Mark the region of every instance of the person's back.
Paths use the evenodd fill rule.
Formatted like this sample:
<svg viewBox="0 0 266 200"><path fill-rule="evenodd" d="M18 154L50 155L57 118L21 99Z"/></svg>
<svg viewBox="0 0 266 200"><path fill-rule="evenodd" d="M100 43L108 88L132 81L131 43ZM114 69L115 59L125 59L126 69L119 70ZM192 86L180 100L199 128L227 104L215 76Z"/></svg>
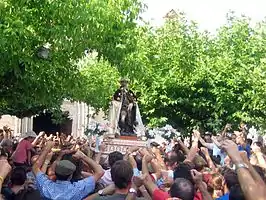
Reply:
<svg viewBox="0 0 266 200"><path fill-rule="evenodd" d="M17 194L16 194L12 200L41 200L41 197L39 191L36 190L32 188L26 188L22 190Z"/></svg>
<svg viewBox="0 0 266 200"><path fill-rule="evenodd" d="M115 185L115 193L112 195L102 196L98 196L95 198L93 199L98 200L125 200L127 197L128 193L132 191L131 184L132 179L133 175L133 169L129 162L122 160L118 161L116 161L113 165L111 169L111 176L113 181Z"/></svg>
<svg viewBox="0 0 266 200"><path fill-rule="evenodd" d="M120 160L123 160L123 154L117 151L113 151L115 152L110 153L108 158L108 162L110 167L111 168L115 163L116 162ZM106 186L112 184L113 182L111 175L111 169L107 169L109 170L105 170L105 172L103 176L100 180L99 182L105 185Z"/></svg>
<svg viewBox="0 0 266 200"><path fill-rule="evenodd" d="M76 169L76 166L71 162L67 160L62 160L57 163L55 170L56 180L55 182L49 179L46 174L42 173L38 173L36 177L36 181L38 189L40 190L41 196L45 199L64 200L77 199L82 199L87 196L90 192L94 190L95 184L95 182L94 177L89 177L76 182L71 183L70 181Z"/></svg>
<svg viewBox="0 0 266 200"><path fill-rule="evenodd" d="M16 167L11 173L11 179L10 177L11 183L11 187L5 188L4 187L3 194L7 200L40 200L41 198L39 191L29 186L26 182L26 180L27 178L25 169L22 167Z"/></svg>
<svg viewBox="0 0 266 200"><path fill-rule="evenodd" d="M35 132L31 131L22 134L21 139L22 139L17 146L15 151L12 156L13 160L15 166L21 166L28 165L30 164L31 154L31 150L33 150L33 146L32 143L37 136Z"/></svg>

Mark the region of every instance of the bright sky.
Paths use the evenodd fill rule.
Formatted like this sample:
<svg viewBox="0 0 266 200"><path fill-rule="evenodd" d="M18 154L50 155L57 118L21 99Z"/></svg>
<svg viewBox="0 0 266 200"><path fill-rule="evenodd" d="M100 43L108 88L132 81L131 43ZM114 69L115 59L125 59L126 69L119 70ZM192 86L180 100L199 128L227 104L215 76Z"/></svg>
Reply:
<svg viewBox="0 0 266 200"><path fill-rule="evenodd" d="M230 10L235 11L237 15L243 14L251 18L253 22L261 21L265 18L266 14L266 0L142 0L148 5L148 10L142 15L145 20L151 21L153 25L161 25L163 22L163 17L166 13L172 9L179 10L185 12L188 18L189 19L197 22L201 30L207 30L213 33L215 30L226 22L226 15Z"/></svg>

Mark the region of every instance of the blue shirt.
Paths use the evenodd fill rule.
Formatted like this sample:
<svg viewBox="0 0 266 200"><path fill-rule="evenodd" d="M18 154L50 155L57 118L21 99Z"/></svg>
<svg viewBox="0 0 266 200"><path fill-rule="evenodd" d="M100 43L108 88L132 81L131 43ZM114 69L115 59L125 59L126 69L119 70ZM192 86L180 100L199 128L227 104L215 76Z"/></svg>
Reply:
<svg viewBox="0 0 266 200"><path fill-rule="evenodd" d="M69 181L62 181L56 180L58 181L54 182L47 177L44 173L40 172L38 172L36 176L36 183L42 197L46 200L81 200L88 196L90 193L94 191L95 187L95 181L93 177L89 177L84 179L77 182L72 183Z"/></svg>
<svg viewBox="0 0 266 200"><path fill-rule="evenodd" d="M248 158L250 158L251 153L251 149L250 145L247 144L245 149L243 146L239 145L238 146L238 150L241 151L246 151L247 153Z"/></svg>
<svg viewBox="0 0 266 200"><path fill-rule="evenodd" d="M220 197L221 198L216 198L216 200L229 200L229 193L226 193L226 194Z"/></svg>
<svg viewBox="0 0 266 200"><path fill-rule="evenodd" d="M224 165L224 161L226 156L226 154L222 151L221 150L217 145L213 144L213 156L220 156L221 160L220 164L223 165Z"/></svg>

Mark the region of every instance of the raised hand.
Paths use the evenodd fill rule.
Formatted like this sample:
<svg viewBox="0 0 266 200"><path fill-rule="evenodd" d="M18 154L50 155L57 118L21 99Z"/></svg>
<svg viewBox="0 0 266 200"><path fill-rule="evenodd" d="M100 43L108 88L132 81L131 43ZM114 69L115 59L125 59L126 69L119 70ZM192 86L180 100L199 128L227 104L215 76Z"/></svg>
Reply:
<svg viewBox="0 0 266 200"><path fill-rule="evenodd" d="M191 175L193 179L193 181L197 184L201 183L203 179L203 177L202 173L201 173L194 169L191 170Z"/></svg>
<svg viewBox="0 0 266 200"><path fill-rule="evenodd" d="M85 156L86 156L84 153L79 150L72 156L77 159L81 159Z"/></svg>
<svg viewBox="0 0 266 200"><path fill-rule="evenodd" d="M44 130L43 132L42 130L40 133L39 131L38 137L43 137L45 134Z"/></svg>
<svg viewBox="0 0 266 200"><path fill-rule="evenodd" d="M51 148L55 147L54 146L54 142L52 141L47 141L46 146L46 147Z"/></svg>
<svg viewBox="0 0 266 200"><path fill-rule="evenodd" d="M207 148L206 147L202 147L200 148L201 152L205 155L208 155L209 153Z"/></svg>
<svg viewBox="0 0 266 200"><path fill-rule="evenodd" d="M252 151L255 153L261 153L261 149L256 143L252 145Z"/></svg>
<svg viewBox="0 0 266 200"><path fill-rule="evenodd" d="M193 130L193 136L197 139L198 139L202 136L200 136L200 132L197 130Z"/></svg>
<svg viewBox="0 0 266 200"><path fill-rule="evenodd" d="M128 150L127 149L128 153L133 153L139 150L139 147L135 146L134 146L132 148L131 146Z"/></svg>
<svg viewBox="0 0 266 200"><path fill-rule="evenodd" d="M242 160L241 155L240 157L240 153L237 146L233 141L229 140L225 140L225 141L221 143L221 147L225 150L231 159L234 163L239 162L243 161Z"/></svg>
<svg viewBox="0 0 266 200"><path fill-rule="evenodd" d="M145 180L147 175L145 173L144 175L138 176L134 176L133 179L133 184L138 188L142 186L144 182L144 180Z"/></svg>
<svg viewBox="0 0 266 200"><path fill-rule="evenodd" d="M153 158L154 157L149 154L145 154L143 157L144 160L148 163L152 161Z"/></svg>

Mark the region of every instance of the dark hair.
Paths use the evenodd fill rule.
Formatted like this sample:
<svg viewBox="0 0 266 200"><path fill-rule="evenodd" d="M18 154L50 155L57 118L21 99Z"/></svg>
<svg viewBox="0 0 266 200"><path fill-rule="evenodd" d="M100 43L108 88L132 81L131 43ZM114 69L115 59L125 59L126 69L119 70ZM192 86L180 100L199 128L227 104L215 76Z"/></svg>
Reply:
<svg viewBox="0 0 266 200"><path fill-rule="evenodd" d="M232 187L239 184L238 178L236 172L231 169L230 169L226 167L224 167L221 172L221 173L224 177L225 181L226 184L228 189L230 190L231 188Z"/></svg>
<svg viewBox="0 0 266 200"><path fill-rule="evenodd" d="M235 185L231 187L229 194L229 200L245 200L245 197L243 192L240 186L241 185Z"/></svg>
<svg viewBox="0 0 266 200"><path fill-rule="evenodd" d="M165 162L168 162L170 166L172 166L177 163L182 162L186 159L185 158L182 152L181 151L176 149L176 151L172 151L168 152L168 153L165 157Z"/></svg>
<svg viewBox="0 0 266 200"><path fill-rule="evenodd" d="M194 188L193 184L189 180L182 178L176 178L174 182L170 189L170 195L171 197L175 197L179 198L183 200L193 200L194 198Z"/></svg>
<svg viewBox="0 0 266 200"><path fill-rule="evenodd" d="M138 154L134 157L137 165L138 170L142 171L142 156L139 154Z"/></svg>
<svg viewBox="0 0 266 200"><path fill-rule="evenodd" d="M108 170L109 168L109 164L107 162L107 157L100 157L100 159L99 163L102 167L104 170Z"/></svg>
<svg viewBox="0 0 266 200"><path fill-rule="evenodd" d="M81 180L82 178L81 172L83 167L83 164L81 160L77 160L72 157L74 155L72 154L67 154L63 156L62 160L67 160L73 163L76 167L76 169L73 174L72 179L71 181L75 181L73 182ZM68 175L66 180L70 177ZM61 178L60 180L62 180Z"/></svg>
<svg viewBox="0 0 266 200"><path fill-rule="evenodd" d="M123 154L117 151L113 151L115 152L110 153L108 158L108 162L111 168L114 164L114 163L120 160L123 160Z"/></svg>
<svg viewBox="0 0 266 200"><path fill-rule="evenodd" d="M61 181L65 181L69 180L69 177L73 174L69 175L60 175L55 172L56 178L56 179Z"/></svg>
<svg viewBox="0 0 266 200"><path fill-rule="evenodd" d="M247 141L247 145L248 143L251 147L252 143L252 139L248 138Z"/></svg>
<svg viewBox="0 0 266 200"><path fill-rule="evenodd" d="M26 171L23 167L17 167L13 169L11 173L11 177L10 178L12 185L15 185L20 186L24 184L27 178Z"/></svg>
<svg viewBox="0 0 266 200"><path fill-rule="evenodd" d="M180 163L176 168L174 171L174 179L181 178L183 178L189 180L190 182L194 182L193 181L190 170L191 170L191 167L188 165L184 163Z"/></svg>
<svg viewBox="0 0 266 200"><path fill-rule="evenodd" d="M7 157L8 159L10 155L9 154L9 153L6 148L0 146L0 156Z"/></svg>
<svg viewBox="0 0 266 200"><path fill-rule="evenodd" d="M128 187L129 183L130 183L133 176L133 169L131 165L128 161L122 160L118 160L120 161L115 162L112 167L111 170L111 176L114 183L116 187L120 189L124 189Z"/></svg>

